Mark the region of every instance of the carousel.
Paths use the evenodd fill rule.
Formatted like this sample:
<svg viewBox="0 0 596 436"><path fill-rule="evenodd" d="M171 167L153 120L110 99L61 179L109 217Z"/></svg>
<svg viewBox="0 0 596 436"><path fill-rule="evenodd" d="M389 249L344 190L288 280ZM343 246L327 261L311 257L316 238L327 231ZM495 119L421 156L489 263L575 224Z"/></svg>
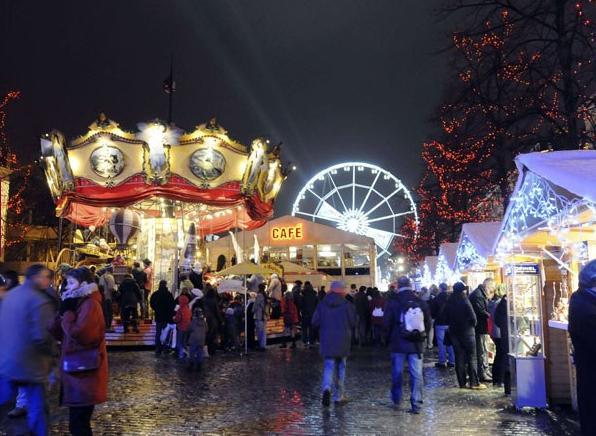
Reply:
<svg viewBox="0 0 596 436"><path fill-rule="evenodd" d="M232 229L249 230L263 226L273 213L273 203L288 172L288 168L282 164L279 145L271 146L268 140L259 137L246 146L232 139L214 118L189 132L158 120L138 124L135 132L125 131L114 121L101 113L85 134L69 142L57 129L41 137L41 157L50 190L55 202L57 216L68 220L76 226L75 238L81 242L80 253L93 252L100 258L130 266L134 260L149 259L153 262L153 289L162 278L175 286L178 279L177 272L201 264L206 267L201 248L205 240Z"/></svg>

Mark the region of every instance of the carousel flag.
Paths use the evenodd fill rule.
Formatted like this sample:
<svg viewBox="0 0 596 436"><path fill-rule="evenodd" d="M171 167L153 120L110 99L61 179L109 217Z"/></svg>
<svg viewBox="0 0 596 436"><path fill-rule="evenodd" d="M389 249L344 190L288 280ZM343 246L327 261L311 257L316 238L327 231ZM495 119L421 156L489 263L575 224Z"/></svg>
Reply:
<svg viewBox="0 0 596 436"><path fill-rule="evenodd" d="M119 248L124 248L128 245L128 241L133 237L140 228L140 218L137 213L128 209L120 209L112 214L109 223L109 227L111 232L117 240Z"/></svg>
<svg viewBox="0 0 596 436"><path fill-rule="evenodd" d="M254 262L258 264L260 260L260 248L257 236L258 235L254 234L254 248L253 246L254 254L253 252L254 258Z"/></svg>
<svg viewBox="0 0 596 436"><path fill-rule="evenodd" d="M184 253L183 252L184 262L184 266L190 270L190 267L194 264L194 260L196 256L196 249L197 243L196 232L196 228L195 223L190 223L186 239Z"/></svg>
<svg viewBox="0 0 596 436"><path fill-rule="evenodd" d="M229 230L229 234L231 235L232 242L234 249L236 257L237 263L243 263L243 252L238 243L235 234Z"/></svg>

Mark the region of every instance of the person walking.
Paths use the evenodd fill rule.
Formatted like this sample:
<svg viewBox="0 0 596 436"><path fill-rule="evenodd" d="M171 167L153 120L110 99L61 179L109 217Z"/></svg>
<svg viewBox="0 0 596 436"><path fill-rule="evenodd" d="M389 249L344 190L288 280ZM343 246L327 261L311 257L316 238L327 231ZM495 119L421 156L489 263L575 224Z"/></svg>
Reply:
<svg viewBox="0 0 596 436"><path fill-rule="evenodd" d="M282 315L281 302L283 295L282 284L277 274L275 273L271 275L268 288L269 296L271 299L271 318L275 320L276 319L280 319Z"/></svg>
<svg viewBox="0 0 596 436"><path fill-rule="evenodd" d="M385 340L385 333L384 321L386 301L378 290L372 290L372 299L369 304L369 310L372 333L372 341L375 347L380 347L384 346ZM395 287L390 287L390 292L394 291Z"/></svg>
<svg viewBox="0 0 596 436"><path fill-rule="evenodd" d="M189 355L188 369L200 371L202 367L203 359L203 354L206 338L206 331L207 327L203 312L200 306L194 306L192 313L192 319L188 331Z"/></svg>
<svg viewBox="0 0 596 436"><path fill-rule="evenodd" d="M318 302L317 294L310 281L306 281L302 290L301 305L301 316L302 340L304 345L309 349L315 340L314 330L312 327L312 318L316 309Z"/></svg>
<svg viewBox="0 0 596 436"><path fill-rule="evenodd" d="M105 338L105 326L100 294L97 285L91 279L85 269L79 268L69 271L66 276L67 284L65 293L62 295L61 316L55 324L54 331L57 338L62 341L61 364L61 405L69 407L69 431L74 436L92 436L91 420L95 405L107 402L108 368L108 361Z"/></svg>
<svg viewBox="0 0 596 436"><path fill-rule="evenodd" d="M415 294L408 277L403 276L398 279L398 290L391 292L385 311L384 322L390 341L392 364L392 380L391 397L395 406L399 406L402 398L403 366L407 359L410 378L410 385L411 395L410 400L412 413L418 414L422 403L423 377L423 354L426 335L431 323L430 311L426 303Z"/></svg>
<svg viewBox="0 0 596 436"><path fill-rule="evenodd" d="M503 359L506 358L502 351L499 353L501 334L501 328L495 323L496 309L502 297L500 288L496 287L492 297L488 302L488 310L490 315L488 325L488 331L495 348L495 353L491 372L492 376L492 382L494 387L501 387L503 382L501 367L504 363Z"/></svg>
<svg viewBox="0 0 596 436"><path fill-rule="evenodd" d="M448 298L445 310L446 317L449 324L449 337L453 345L455 353L455 369L458 382L460 388L465 388L468 382L471 389L486 389L486 385L479 383L477 368L475 335L476 319L476 315L466 294L467 287L462 282L458 282L453 285L453 294Z"/></svg>
<svg viewBox="0 0 596 436"><path fill-rule="evenodd" d="M454 367L455 365L455 353L452 345L445 345L445 339L446 333L449 327L447 315L445 309L450 294L448 292L448 285L444 283L439 285L439 293L430 303L431 314L434 320L434 326L436 334L438 349L438 361L435 366L439 368Z"/></svg>
<svg viewBox="0 0 596 436"><path fill-rule="evenodd" d="M206 292L204 302L204 313L207 323L207 338L206 336L207 349L210 356L214 354L216 350L218 335L224 322L222 314L219 308L217 297L217 292L211 284L207 283L205 287Z"/></svg>
<svg viewBox="0 0 596 436"><path fill-rule="evenodd" d="M0 311L2 301L9 291L13 289L19 285L18 273L13 270L9 270L0 274ZM18 387L15 407L7 413L8 418L19 418L25 416L27 413L27 404L26 393L24 387Z"/></svg>
<svg viewBox="0 0 596 436"><path fill-rule="evenodd" d="M143 262L144 269L143 270L146 276L145 284L141 287L142 295L142 319L148 319L148 307L149 297L153 288L153 271L152 262L148 259L144 259Z"/></svg>
<svg viewBox="0 0 596 436"><path fill-rule="evenodd" d="M163 330L168 324L173 322L173 318L175 313L175 305L173 296L167 287L167 283L164 279L159 282L158 290L150 296L150 305L153 311L156 325L155 340L155 353L158 357L163 352L164 346L161 342L161 335Z"/></svg>
<svg viewBox="0 0 596 436"><path fill-rule="evenodd" d="M116 287L115 279L112 273L112 268L110 265L104 272L100 277L99 282L99 287L102 292L103 296L103 310L105 322L106 330L108 332L113 332L112 326L113 314L112 301L113 303L113 293Z"/></svg>
<svg viewBox="0 0 596 436"><path fill-rule="evenodd" d="M490 373L488 359L488 343L489 339L488 330L488 323L490 315L488 308L488 302L494 291L494 279L488 278L470 294L469 300L474 310L477 321L475 329L476 354L477 362L477 374L481 382L492 382L492 377Z"/></svg>
<svg viewBox="0 0 596 436"><path fill-rule="evenodd" d="M286 349L289 336L292 342L291 348L296 349L296 329L299 322L299 318L298 309L294 301L294 293L287 290L282 301L282 312L284 323L284 335L283 342L280 348Z"/></svg>
<svg viewBox="0 0 596 436"><path fill-rule="evenodd" d="M357 326L356 330L358 338L358 343L360 347L366 346L368 342L370 318L369 301L366 292L366 287L361 285L354 298L354 302L357 319Z"/></svg>
<svg viewBox="0 0 596 436"><path fill-rule="evenodd" d="M495 362L498 362L497 369L493 368L493 380L497 379L503 383L504 391L505 395L511 395L511 377L510 366L508 357L509 349L509 335L507 299L506 293L504 293L495 310L494 321L499 330L500 336L496 341L496 351Z"/></svg>
<svg viewBox="0 0 596 436"><path fill-rule="evenodd" d="M354 306L345 299L346 290L344 282L339 281L332 281L329 292L318 305L313 316L312 325L319 329L320 343L320 353L324 360L322 388L322 403L326 408L330 405L332 394L332 384L335 388L333 394L334 401L338 404L346 402L345 389L345 379L347 359L350 353L352 335L352 331L356 324L356 318Z"/></svg>
<svg viewBox="0 0 596 436"><path fill-rule="evenodd" d="M266 329L267 315L266 306L267 302L265 292L266 287L264 283L260 283L253 308L253 313L258 345L257 351L266 351L266 342L267 344Z"/></svg>
<svg viewBox="0 0 596 436"><path fill-rule="evenodd" d="M191 320L191 312L189 306L189 298L185 295L181 295L178 300L179 306L175 313L174 320L176 324L177 333L176 340L176 344L178 359L183 360L185 356L185 351L188 339L188 331Z"/></svg>
<svg viewBox="0 0 596 436"><path fill-rule="evenodd" d="M24 284L13 289L4 295L0 309L0 343L3 351L0 355L0 377L10 385L11 391L17 388L23 389L27 403L27 422L29 431L36 436L44 436L49 434L49 408L47 401L45 385L58 352L56 342L48 329L55 317L54 303L45 291L51 284L51 273L44 265L34 264L27 269ZM0 403L8 400L8 398L0 398Z"/></svg>
<svg viewBox="0 0 596 436"><path fill-rule="evenodd" d="M571 296L569 308L569 325L568 329L573 345L573 355L577 376L577 394L581 431L584 436L591 436L596 434L596 398L593 394L596 390L596 374L594 370L596 359L596 342L593 337L596 330L596 260L591 260L581 271L579 277L579 289Z"/></svg>
<svg viewBox="0 0 596 436"><path fill-rule="evenodd" d="M138 313L137 308L142 299L142 295L138 285L132 275L128 274L119 286L120 298L120 309L121 317L125 334L129 332L129 326L132 325L134 333L139 333L138 322Z"/></svg>

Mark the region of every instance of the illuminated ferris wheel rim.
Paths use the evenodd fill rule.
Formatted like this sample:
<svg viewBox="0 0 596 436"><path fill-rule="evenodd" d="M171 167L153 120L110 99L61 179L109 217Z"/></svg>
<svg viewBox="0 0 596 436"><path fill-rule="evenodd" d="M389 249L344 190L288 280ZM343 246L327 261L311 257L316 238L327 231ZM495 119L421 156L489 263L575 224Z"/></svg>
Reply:
<svg viewBox="0 0 596 436"><path fill-rule="evenodd" d="M394 231L389 232L371 227L370 224L392 218L395 225L395 218L413 214L417 233L418 225L418 216L416 207L410 192L401 180L388 171L378 165L362 162L345 162L330 166L320 171L308 180L298 194L293 204L292 215L300 215L310 217L314 222L316 219L334 222L338 228L354 233L367 235L373 238L380 250L379 256L383 254L390 254L387 249L392 239L388 240L387 235L402 237L404 236ZM403 196L409 203L410 207L408 211L395 213L389 199L403 191ZM299 206L309 192L319 201L312 213L303 212ZM369 185L364 185L356 182L356 173L361 172L366 168L376 175L373 182ZM337 185L332 176L339 170L348 171L352 170L352 182ZM329 191L320 195L313 191L316 181L324 181L327 175L333 187ZM395 189L388 196L376 188L377 183L382 174L384 182L390 181L394 183ZM391 215L369 219L368 216L382 205L386 205ZM352 208L347 207L339 191L352 188ZM382 199L371 209L365 212L364 208L372 192ZM357 187L367 190L367 194L357 209L356 205L355 192ZM339 212L326 201L332 198L336 193L345 211ZM321 215L321 210L326 208L325 213ZM383 238L383 242L378 241Z"/></svg>

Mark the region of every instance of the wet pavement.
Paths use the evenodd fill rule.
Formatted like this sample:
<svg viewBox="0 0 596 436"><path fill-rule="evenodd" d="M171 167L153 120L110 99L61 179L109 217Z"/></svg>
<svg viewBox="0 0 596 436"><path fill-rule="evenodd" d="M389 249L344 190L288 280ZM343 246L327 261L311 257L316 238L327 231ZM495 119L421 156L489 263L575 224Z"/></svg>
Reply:
<svg viewBox="0 0 596 436"><path fill-rule="evenodd" d="M268 352L244 356L218 355L207 360L202 374L191 373L170 357L156 358L151 351L110 352L110 402L96 408L93 425L95 435L116 435L281 434L313 435L318 434L398 435L405 434L460 435L555 435L576 434L576 426L564 412L516 412L510 408L510 399L504 397L501 390L491 389L481 392L457 389L453 369L436 369L432 352L425 360L425 390L423 410L419 416L407 413L408 394L401 409L392 408L389 400L390 362L386 350L357 350L348 362L346 388L350 403L325 410L320 405L320 381L321 361L316 350L281 350L272 347ZM68 434L68 411L55 405L55 397L52 402L52 434ZM0 434L21 434L25 429L25 421L5 418L8 407L0 408Z"/></svg>

